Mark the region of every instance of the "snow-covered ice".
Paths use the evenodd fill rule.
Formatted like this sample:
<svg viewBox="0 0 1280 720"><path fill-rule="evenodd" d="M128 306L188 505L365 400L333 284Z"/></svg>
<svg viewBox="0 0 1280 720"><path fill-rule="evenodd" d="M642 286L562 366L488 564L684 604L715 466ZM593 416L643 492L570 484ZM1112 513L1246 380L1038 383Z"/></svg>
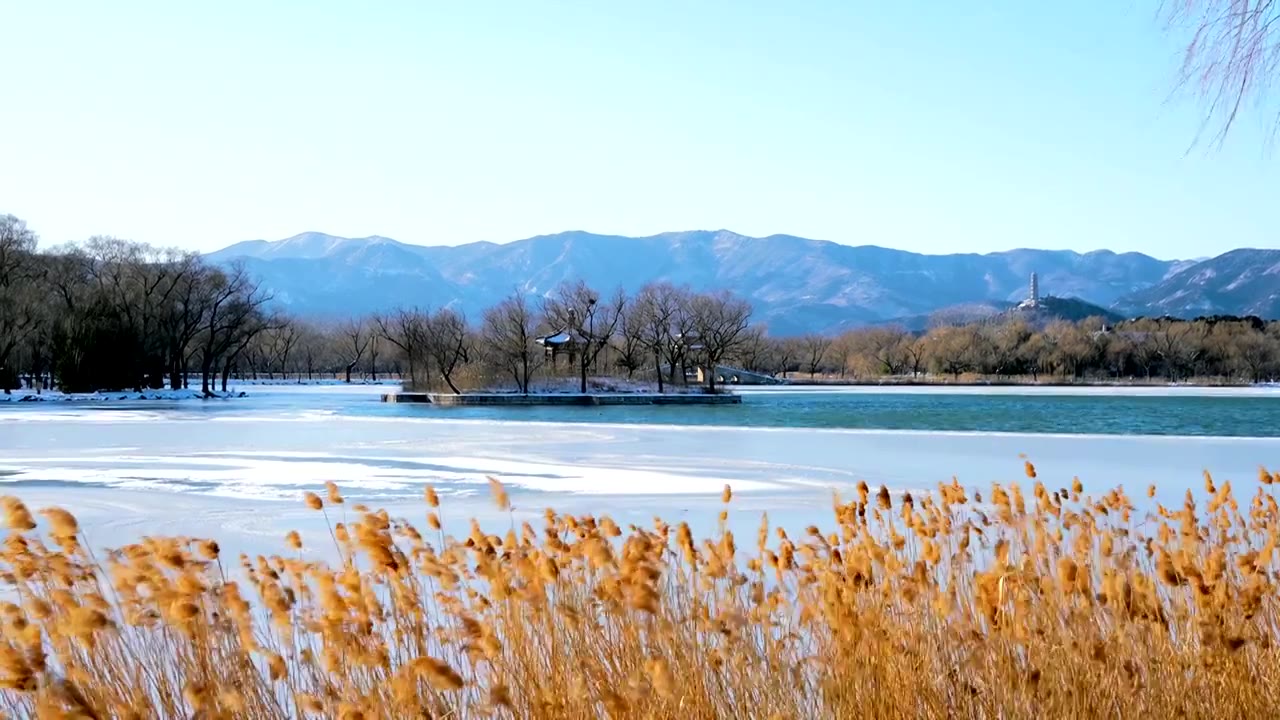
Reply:
<svg viewBox="0 0 1280 720"><path fill-rule="evenodd" d="M0 403L62 402L67 403L106 403L130 401L218 400L243 397L247 394L242 390L212 391L207 396L200 389L173 389L163 388L138 391L108 391L84 393L65 393L54 390L38 392L31 390L18 390L5 394L0 392Z"/></svg>
<svg viewBox="0 0 1280 720"><path fill-rule="evenodd" d="M733 522L740 533L752 533L762 512L790 527L828 520L832 491L851 496L859 480L898 491L928 489L955 476L966 486L984 488L994 481L1024 480L1022 455L1036 463L1041 480L1052 488L1068 486L1076 475L1093 491L1123 484L1136 499L1154 482L1158 499L1176 503L1188 487L1199 487L1203 469L1248 493L1261 465L1280 466L1280 438L1243 438L1013 434L953 432L701 427L476 420L353 412L343 403L376 402L377 388L325 389L345 396L334 405L310 403L315 391L293 390L269 398L225 404L213 411L179 402L166 406L0 408L0 492L17 495L34 506L59 505L76 512L94 544L117 545L150 533L214 536L229 549L275 549L286 530L296 528L323 546L329 537L320 517L302 507L300 494L334 480L349 500L387 507L393 514L422 521L422 487L433 484L444 498L446 518L478 517L506 525L510 520L490 507L486 477L496 477L508 486L518 520L532 518L548 507L575 512L609 513L621 523L648 523L654 515L708 527L713 524L724 484L734 486Z"/></svg>

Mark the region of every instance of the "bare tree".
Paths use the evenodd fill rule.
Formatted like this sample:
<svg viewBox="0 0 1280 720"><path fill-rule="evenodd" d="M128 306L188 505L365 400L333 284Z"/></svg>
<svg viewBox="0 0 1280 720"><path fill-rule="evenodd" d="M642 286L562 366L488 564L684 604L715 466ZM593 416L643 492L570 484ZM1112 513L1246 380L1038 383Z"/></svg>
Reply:
<svg viewBox="0 0 1280 720"><path fill-rule="evenodd" d="M352 372L357 366L369 347L372 335L368 326L362 319L351 319L339 325L338 332L342 345L343 355L345 359L345 383L350 384Z"/></svg>
<svg viewBox="0 0 1280 720"><path fill-rule="evenodd" d="M511 376L522 394L529 394L531 376L536 369L541 357L534 344L538 320L525 294L519 290L485 312L481 332L486 355L495 367Z"/></svg>
<svg viewBox="0 0 1280 720"><path fill-rule="evenodd" d="M702 357L705 361L708 381L708 389L714 393L717 368L723 359L735 351L750 338L749 326L752 309L749 303L726 292L714 294L703 294L695 296L690 303L689 312L692 325Z"/></svg>
<svg viewBox="0 0 1280 720"><path fill-rule="evenodd" d="M906 330L898 326L884 326L858 331L861 345L872 360L874 360L880 372L892 376L902 374L911 360L912 338Z"/></svg>
<svg viewBox="0 0 1280 720"><path fill-rule="evenodd" d="M748 329L748 335L735 354L737 361L743 369L749 372L765 374L771 374L776 370L772 366L773 344L767 336L766 329L760 325L755 325Z"/></svg>
<svg viewBox="0 0 1280 720"><path fill-rule="evenodd" d="M618 325L617 338L614 346L617 356L616 364L627 372L628 380L633 378L636 371L644 366L647 349L643 339L648 321L646 314L649 309L634 301L623 313Z"/></svg>
<svg viewBox="0 0 1280 720"><path fill-rule="evenodd" d="M212 395L211 380L220 361L224 362L224 375L226 366L259 330L255 321L270 298L248 274L243 265L236 264L226 272L216 271L205 289L208 295L204 302L205 308L200 341L202 392L207 396Z"/></svg>
<svg viewBox="0 0 1280 720"><path fill-rule="evenodd" d="M969 326L938 326L928 334L929 345L933 358L938 364L938 369L951 375L958 380L961 373L968 371L973 367L973 351L977 335L976 328Z"/></svg>
<svg viewBox="0 0 1280 720"><path fill-rule="evenodd" d="M905 368L911 371L912 377L916 378L926 370L929 359L929 347L925 337L917 337L913 338L908 336L901 346L906 362Z"/></svg>
<svg viewBox="0 0 1280 720"><path fill-rule="evenodd" d="M251 348L255 347L255 342L261 334L274 328L281 320L277 317L266 317L262 312L254 312L247 315L244 322L237 328L236 340L228 352L223 356L221 374L221 392L227 392L229 379L233 369L237 366L240 358Z"/></svg>
<svg viewBox="0 0 1280 720"><path fill-rule="evenodd" d="M1189 375L1193 364L1203 349L1202 340L1205 326L1173 320L1161 322L1159 329L1150 334L1150 338L1154 345L1157 353L1163 363L1167 379L1176 381Z"/></svg>
<svg viewBox="0 0 1280 720"><path fill-rule="evenodd" d="M689 293L668 283L655 283L644 286L637 295L632 310L635 322L635 330L639 343L654 359L659 393L664 392L663 361L665 357L671 363L671 372L674 373L677 360L672 356L677 345L674 335L686 331L687 319L687 309Z"/></svg>
<svg viewBox="0 0 1280 720"><path fill-rule="evenodd" d="M1280 74L1280 0L1166 0L1163 9L1169 28L1178 33L1187 33L1179 86L1197 93L1206 106L1206 116L1200 130L1201 135L1216 123L1218 128L1213 135L1215 144L1221 144L1235 123L1243 106L1250 100L1256 101L1261 109ZM1280 113L1273 123L1280 129Z"/></svg>
<svg viewBox="0 0 1280 720"><path fill-rule="evenodd" d="M299 340L299 351L302 357L303 364L308 380L312 380L315 373L321 370L329 350L329 338L314 327L307 325L302 327Z"/></svg>
<svg viewBox="0 0 1280 720"><path fill-rule="evenodd" d="M289 371L289 358L301 340L301 331L297 323L282 316L276 319L271 328L266 333L266 351L269 374L277 370L285 377Z"/></svg>
<svg viewBox="0 0 1280 720"><path fill-rule="evenodd" d="M126 359L122 366L130 370L129 384L136 390L162 387L167 373L172 386L174 366L179 362L185 363L195 320L192 305L199 306L192 283L209 270L197 254L99 236L90 239L85 248L88 272L103 308L102 319L109 320L116 333L115 352ZM172 334L186 336L175 339Z"/></svg>
<svg viewBox="0 0 1280 720"><path fill-rule="evenodd" d="M417 308L408 309L402 308L391 314L374 314L373 321L376 331L380 336L400 350L406 360L410 381L410 387L417 387L417 370L425 354L425 341L430 314Z"/></svg>
<svg viewBox="0 0 1280 720"><path fill-rule="evenodd" d="M1246 329L1234 333L1230 345L1228 356L1252 382L1259 383L1267 379L1275 369L1277 358L1280 358L1280 344L1272 333L1251 331Z"/></svg>
<svg viewBox="0 0 1280 720"><path fill-rule="evenodd" d="M187 255L182 258L183 269L174 281L169 302L161 306L158 323L161 335L166 345L170 389L179 389L187 386L186 371L193 353L195 340L200 331L205 314L209 310L208 303L213 294L210 287L215 275L221 273L206 265L197 255Z"/></svg>
<svg viewBox="0 0 1280 720"><path fill-rule="evenodd" d="M455 395L459 390L453 379L454 374L458 367L469 360L468 342L469 333L465 317L459 312L449 308L444 308L431 315L428 325L426 349L445 383Z"/></svg>
<svg viewBox="0 0 1280 720"><path fill-rule="evenodd" d="M816 333L811 333L800 338L800 347L804 364L809 374L811 379L815 377L826 361L828 352L832 344L832 339L828 336Z"/></svg>
<svg viewBox="0 0 1280 720"><path fill-rule="evenodd" d="M1043 333L1033 333L1022 342L1018 349L1018 363L1023 371L1030 374L1033 382L1038 382L1042 371L1048 363L1048 359L1053 353L1053 347L1051 339Z"/></svg>
<svg viewBox="0 0 1280 720"><path fill-rule="evenodd" d="M795 338L789 337L785 338L773 338L768 342L773 375L786 379L789 373L797 371L800 366L803 349L801 343Z"/></svg>
<svg viewBox="0 0 1280 720"><path fill-rule="evenodd" d="M378 360L382 353L383 347L383 338L370 327L366 324L368 331L367 352L369 359L369 372L370 380L375 383L378 381Z"/></svg>
<svg viewBox="0 0 1280 720"><path fill-rule="evenodd" d="M980 332L988 359L986 363L988 371L999 377L1012 374L1020 370L1026 360L1023 350L1034 331L1027 322L1019 317L1005 321L986 324L981 327Z"/></svg>
<svg viewBox="0 0 1280 720"><path fill-rule="evenodd" d="M24 221L12 215L0 215L0 287L9 288L17 284L20 276L25 276L31 257L35 252L38 240L37 235L29 229Z"/></svg>
<svg viewBox="0 0 1280 720"><path fill-rule="evenodd" d="M64 246L46 257L45 289L48 294L48 328L51 375L57 375L57 384L67 391L96 389L96 385L88 381L88 367L91 363L92 347L95 343L94 323L91 319L88 262L86 255L76 246Z"/></svg>
<svg viewBox="0 0 1280 720"><path fill-rule="evenodd" d="M850 333L845 333L834 339L828 351L829 362L836 370L842 379L847 376L850 362L856 351L856 341Z"/></svg>
<svg viewBox="0 0 1280 720"><path fill-rule="evenodd" d="M693 292L689 292L677 306L672 319L670 341L664 350L668 373L668 383L673 384L677 377L677 370L682 384L687 384L689 357L693 346L697 341L692 309Z"/></svg>
<svg viewBox="0 0 1280 720"><path fill-rule="evenodd" d="M1059 320L1051 323L1045 328L1043 334L1047 351L1044 356L1060 373L1073 379L1081 378L1087 368L1098 366L1100 360L1105 359L1105 349L1093 330L1085 324Z"/></svg>
<svg viewBox="0 0 1280 720"><path fill-rule="evenodd" d="M0 386L7 395L17 380L16 368L11 367L11 361L16 350L36 328L38 314L33 280L37 271L33 256L37 242L36 234L28 229L25 222L11 215L0 216Z"/></svg>
<svg viewBox="0 0 1280 720"><path fill-rule="evenodd" d="M1133 324L1125 333L1128 341L1130 355L1133 360L1144 372L1146 379L1150 380L1161 359L1160 349L1156 337L1159 330L1159 323L1155 321L1144 320Z"/></svg>
<svg viewBox="0 0 1280 720"><path fill-rule="evenodd" d="M584 283L580 282L562 285L553 296L544 302L544 314L548 322L558 329L572 332L578 345L578 357L580 373L580 392L586 395L588 369L594 365L599 355L616 331L626 309L626 295L620 288L608 302L602 302L598 294Z"/></svg>

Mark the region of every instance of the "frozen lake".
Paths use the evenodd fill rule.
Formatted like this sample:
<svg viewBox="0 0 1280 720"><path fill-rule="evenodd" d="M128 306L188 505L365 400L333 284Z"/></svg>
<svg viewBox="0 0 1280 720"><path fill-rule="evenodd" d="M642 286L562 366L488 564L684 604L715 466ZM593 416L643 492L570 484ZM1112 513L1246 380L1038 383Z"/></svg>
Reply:
<svg viewBox="0 0 1280 720"><path fill-rule="evenodd" d="M423 485L436 485L453 517L490 516L485 478L493 475L507 484L520 517L549 507L576 512L610 512L618 522L648 522L654 514L699 525L713 522L721 487L735 487L735 514L746 533L755 528L761 510L791 526L826 520L832 489L850 494L859 480L900 490L930 488L955 476L968 487L1022 478L1022 454L1034 461L1049 487L1068 486L1075 475L1094 491L1122 484L1136 497L1154 482L1160 499L1176 502L1188 487L1199 488L1204 469L1248 492L1260 465L1280 466L1280 390L997 390L989 392L861 388L836 391L789 390L753 392L739 408L436 408L378 403L379 387L249 387L247 398L224 401L128 401L116 403L0 405L0 485L35 506L59 504L78 513L96 544L114 545L147 534L216 535L228 548L270 545L292 527L328 537L297 499L329 479L340 484L351 503L365 501L421 521Z"/></svg>

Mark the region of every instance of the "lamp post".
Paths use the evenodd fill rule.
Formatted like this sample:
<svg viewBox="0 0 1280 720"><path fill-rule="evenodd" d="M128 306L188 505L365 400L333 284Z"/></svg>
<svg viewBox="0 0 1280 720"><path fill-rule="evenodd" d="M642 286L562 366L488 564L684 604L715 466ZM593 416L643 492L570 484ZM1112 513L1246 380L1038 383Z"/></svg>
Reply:
<svg viewBox="0 0 1280 720"><path fill-rule="evenodd" d="M593 295L587 297L587 307L586 312L588 323L588 330L583 340L583 346L580 361L581 370L580 379L580 391L584 396L587 392L587 367L590 360L590 355L591 345L594 340L594 309L598 299ZM581 327L578 332L581 334Z"/></svg>
<svg viewBox="0 0 1280 720"><path fill-rule="evenodd" d="M568 310L568 327L564 330L571 334L568 340L570 351L569 361L572 363L577 359L572 351L577 343L572 334L581 335L578 329L577 308L571 307ZM582 348L576 348L580 352Z"/></svg>

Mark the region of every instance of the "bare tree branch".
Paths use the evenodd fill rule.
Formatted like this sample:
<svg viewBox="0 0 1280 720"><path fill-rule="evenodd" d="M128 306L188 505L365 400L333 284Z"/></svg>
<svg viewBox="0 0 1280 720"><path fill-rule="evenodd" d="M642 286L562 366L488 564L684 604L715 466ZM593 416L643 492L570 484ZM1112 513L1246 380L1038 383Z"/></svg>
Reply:
<svg viewBox="0 0 1280 720"><path fill-rule="evenodd" d="M1178 87L1195 93L1205 104L1206 113L1197 137L1197 142L1214 127L1213 143L1220 146L1236 123L1245 104L1252 101L1265 113L1274 84L1280 76L1280 0L1166 0L1162 6L1162 13L1171 32L1187 35ZM1280 129L1280 110L1272 122L1274 132Z"/></svg>

